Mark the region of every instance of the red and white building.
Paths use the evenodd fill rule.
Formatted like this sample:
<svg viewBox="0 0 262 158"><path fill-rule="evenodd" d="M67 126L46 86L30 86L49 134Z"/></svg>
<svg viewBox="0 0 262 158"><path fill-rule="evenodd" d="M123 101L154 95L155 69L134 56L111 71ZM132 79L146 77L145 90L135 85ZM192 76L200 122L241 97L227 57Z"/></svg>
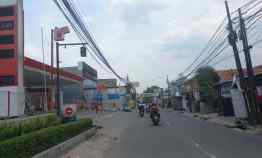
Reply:
<svg viewBox="0 0 262 158"><path fill-rule="evenodd" d="M0 3L0 117L11 117L24 115L27 112L42 112L53 111L55 108L55 86L54 81L57 69L55 68L24 56L24 23L23 0L1 0ZM62 69L60 70L61 90L61 96L64 96L62 91L71 90L63 87L65 87L74 85L75 90L81 92L75 94L79 95L82 92L84 81L88 80L88 75L82 76ZM69 96L76 99L73 101L77 102L77 97L79 98L79 96ZM90 76L90 80L95 80L94 77ZM62 102L63 104L63 97L61 97Z"/></svg>

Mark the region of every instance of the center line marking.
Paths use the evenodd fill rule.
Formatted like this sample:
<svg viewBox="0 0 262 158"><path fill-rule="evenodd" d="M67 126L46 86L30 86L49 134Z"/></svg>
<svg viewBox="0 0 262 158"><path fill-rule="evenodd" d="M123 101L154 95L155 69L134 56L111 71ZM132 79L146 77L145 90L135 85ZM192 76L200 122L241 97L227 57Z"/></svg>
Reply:
<svg viewBox="0 0 262 158"><path fill-rule="evenodd" d="M216 156L210 153L203 148L200 144L193 140L192 141L193 143L196 147L197 148L206 155L211 158L216 158Z"/></svg>
<svg viewBox="0 0 262 158"><path fill-rule="evenodd" d="M166 124L168 126L172 125L170 123L170 122L167 121Z"/></svg>

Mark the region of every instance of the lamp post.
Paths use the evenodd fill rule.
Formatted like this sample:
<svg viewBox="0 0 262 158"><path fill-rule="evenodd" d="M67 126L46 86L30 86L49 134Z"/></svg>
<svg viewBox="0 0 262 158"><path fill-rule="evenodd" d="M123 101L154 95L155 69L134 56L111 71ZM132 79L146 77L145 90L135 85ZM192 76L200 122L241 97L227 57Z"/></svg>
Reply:
<svg viewBox="0 0 262 158"><path fill-rule="evenodd" d="M80 49L81 57L86 57L86 53L87 49L86 49L85 45L88 45L88 43L59 43L59 41L64 41L64 37L66 33L67 34L71 32L70 31L68 27L57 28L57 27L52 31L53 33L53 37L52 37L56 43L56 68L57 66L56 73L56 105L57 115L60 116L61 109L60 92L61 87L60 80L60 65L59 67L60 59L60 49L59 51L60 46L66 47L69 46L82 46Z"/></svg>
<svg viewBox="0 0 262 158"><path fill-rule="evenodd" d="M60 53L60 46L66 47L67 46L77 46L81 45L82 47L80 49L81 57L85 57L86 55L86 49L85 45L88 45L88 43L62 43L62 44L58 42L56 42L56 63L57 69L56 74L57 72L56 77L57 75L56 82L57 86L56 87L56 97L57 111L57 115L60 116L61 109L60 92L61 87L60 82L60 65L59 67L60 59L59 61L60 55L59 55Z"/></svg>
<svg viewBox="0 0 262 158"><path fill-rule="evenodd" d="M65 34L71 33L70 32L69 27L65 26L67 27L60 27L62 28L54 27L56 28L51 31L52 35L51 36L52 43L54 39L55 42L56 40L56 107L57 115L60 116L60 109L61 105L60 100L60 78L59 61L59 45L58 41L64 41ZM53 59L51 59L51 64L53 64ZM51 54L51 58L53 58L53 54ZM53 49L52 47L51 49Z"/></svg>

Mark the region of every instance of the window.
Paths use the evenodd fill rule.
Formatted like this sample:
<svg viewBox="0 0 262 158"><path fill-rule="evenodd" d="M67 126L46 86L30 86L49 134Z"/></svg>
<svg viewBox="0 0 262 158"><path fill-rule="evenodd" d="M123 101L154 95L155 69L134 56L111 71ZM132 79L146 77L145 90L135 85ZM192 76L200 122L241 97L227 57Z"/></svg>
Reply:
<svg viewBox="0 0 262 158"><path fill-rule="evenodd" d="M0 86L10 86L15 84L15 77L13 76L0 76Z"/></svg>
<svg viewBox="0 0 262 158"><path fill-rule="evenodd" d="M14 56L14 49L0 49L0 59L13 58Z"/></svg>
<svg viewBox="0 0 262 158"><path fill-rule="evenodd" d="M1 21L0 24L0 31L7 30L13 30L14 28L14 22L12 21Z"/></svg>
<svg viewBox="0 0 262 158"><path fill-rule="evenodd" d="M0 17L9 16L14 16L14 7L0 7Z"/></svg>
<svg viewBox="0 0 262 158"><path fill-rule="evenodd" d="M3 35L5 36L0 36L0 44L13 44L14 42L14 36L12 35Z"/></svg>

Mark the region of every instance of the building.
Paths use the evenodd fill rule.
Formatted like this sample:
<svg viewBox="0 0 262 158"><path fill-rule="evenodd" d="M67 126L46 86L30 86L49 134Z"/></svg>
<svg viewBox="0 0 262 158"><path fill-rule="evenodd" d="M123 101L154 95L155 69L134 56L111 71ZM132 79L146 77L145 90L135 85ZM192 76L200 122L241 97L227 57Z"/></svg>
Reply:
<svg viewBox="0 0 262 158"><path fill-rule="evenodd" d="M169 82L168 83L168 89L170 97L170 103L172 107L176 110L183 110L188 109L186 104L183 104L182 100L183 100L184 87L185 85L186 78L181 75L180 76L177 80L176 80Z"/></svg>
<svg viewBox="0 0 262 158"><path fill-rule="evenodd" d="M56 76L55 74L57 70L56 68L52 67L51 66L37 61L27 57L25 57L24 62L24 78L25 96L26 110L28 110L32 112L44 112L51 111L55 109L55 94L56 92L54 80ZM65 87L67 86L74 85L81 86L81 84L84 79L84 78L78 75L62 70L60 70L60 81L61 87ZM62 90L61 93L61 103L63 104L65 99L67 99ZM53 76L53 81L52 79Z"/></svg>
<svg viewBox="0 0 262 158"><path fill-rule="evenodd" d="M83 79L81 85L76 85L74 84L66 86L63 86L62 89L64 93L64 98L66 98L64 101L65 103L70 104L77 102L82 102L83 106L90 107L92 106L96 99L96 95L97 89L96 91L98 76L98 74L96 70L84 62L80 62L79 61L78 66L70 67L64 67L63 70L74 74L82 77Z"/></svg>
<svg viewBox="0 0 262 158"><path fill-rule="evenodd" d="M0 70L0 95L0 99L4 99L5 102L7 100L3 96L7 91L9 92L6 98L10 98L11 104L12 109L8 108L3 108L6 107L4 102L0 111L8 111L10 115L19 115L23 114L24 101L25 95L24 97L23 77L23 73L24 41L24 33L23 0L13 0L11 1L0 1L0 10L1 8L0 17L0 61L1 65Z"/></svg>
<svg viewBox="0 0 262 158"><path fill-rule="evenodd" d="M26 114L31 114L54 111L56 107L55 102L55 96L56 92L54 80L56 76L57 69L48 65L24 56L24 23L23 4L23 0L5 0L0 2L0 64L1 62L0 71L0 117L11 117L20 116ZM86 64L82 64L80 71L74 71L74 68L65 70L59 70L60 74L61 92L59 92L61 100L61 106L64 103L76 103L80 100L86 99L80 94L87 88L91 87L95 89L96 87L95 83L97 79L97 72Z"/></svg>
<svg viewBox="0 0 262 158"><path fill-rule="evenodd" d="M117 79L98 79L97 85L98 89L98 95L101 95L102 99L102 103L105 109L120 108L123 106L123 99L124 101L123 94L124 96L126 92L124 87L121 87L117 86Z"/></svg>
<svg viewBox="0 0 262 158"><path fill-rule="evenodd" d="M51 111L54 111L56 107L55 104L55 86L51 76L56 77L55 74L57 70L56 68L49 66L51 65L44 64L40 62L27 57L25 57L24 60L23 78L24 80L23 85L23 89L24 93L18 93L8 89L3 89L4 84L0 85L1 90L0 91L0 99L1 117L18 116L26 114L39 113ZM80 86L84 78L82 77L66 71L60 71L61 80L60 80L62 87L70 85L78 85ZM12 98L17 95L24 95L25 97L20 104L16 105L12 102ZM67 97L63 96L61 98L62 103L65 98ZM21 113L16 112L19 107Z"/></svg>
<svg viewBox="0 0 262 158"><path fill-rule="evenodd" d="M217 72L221 79L219 83L215 86L215 88L217 92L217 96L221 98L222 98L222 102L218 103L220 104L220 110L219 112L223 115L234 115L233 110L232 99L231 92L233 79L236 74L237 76L237 70L234 70L231 69L227 70L218 70ZM254 72L256 81L257 95L257 100L258 104L260 107L261 110L262 108L262 65L260 65L255 67L254 68ZM247 73L245 69L244 68L244 72L247 80Z"/></svg>
<svg viewBox="0 0 262 158"><path fill-rule="evenodd" d="M192 77L194 78L189 79L184 82L182 93L182 99L183 107L185 107L188 111L193 112L199 112L201 111L200 106L200 89L197 78L196 77Z"/></svg>

